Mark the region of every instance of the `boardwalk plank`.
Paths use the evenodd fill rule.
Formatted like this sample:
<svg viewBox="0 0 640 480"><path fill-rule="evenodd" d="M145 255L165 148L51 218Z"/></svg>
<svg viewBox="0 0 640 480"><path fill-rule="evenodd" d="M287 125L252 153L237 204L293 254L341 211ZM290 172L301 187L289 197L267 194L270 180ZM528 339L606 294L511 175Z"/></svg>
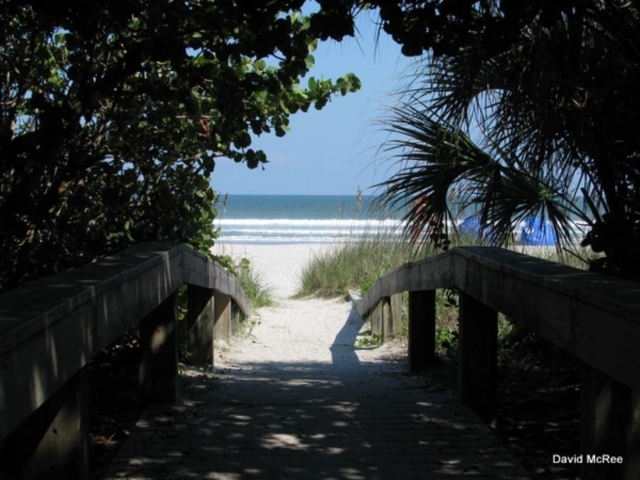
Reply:
<svg viewBox="0 0 640 480"><path fill-rule="evenodd" d="M424 377L410 377L403 374L404 366L398 366L396 371L373 366L348 374L327 364L283 364L253 365L228 369L214 378L192 373L182 379L183 403L171 408L147 411L134 430L119 456L102 479L272 479L389 479L458 478L525 479L529 476L513 459L485 426L472 414L460 405L454 395L434 389Z"/></svg>

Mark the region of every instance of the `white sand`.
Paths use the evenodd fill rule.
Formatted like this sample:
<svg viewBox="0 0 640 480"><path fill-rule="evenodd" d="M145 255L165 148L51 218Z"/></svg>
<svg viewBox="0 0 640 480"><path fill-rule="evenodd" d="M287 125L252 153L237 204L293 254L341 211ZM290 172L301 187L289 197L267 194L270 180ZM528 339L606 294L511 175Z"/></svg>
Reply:
<svg viewBox="0 0 640 480"><path fill-rule="evenodd" d="M213 249L214 254L229 255L237 259L246 258L250 261L254 271L266 285L272 288L274 296L280 299L290 297L297 292L303 267L316 256L336 246L331 244L230 244L218 243Z"/></svg>
<svg viewBox="0 0 640 480"><path fill-rule="evenodd" d="M214 252L218 254L226 254L236 258L247 258L265 283L272 288L276 306L258 309L249 323L254 325L246 338L235 338L230 348L218 349L216 361L217 365L230 367L253 363L286 362L324 362L347 369L353 366L353 361L386 361L406 356L406 344L402 342L391 342L377 349L354 349L354 344L358 344L362 334L367 328L349 301L341 298L331 299L308 298L304 299L290 299L297 292L303 267L315 257L336 245L308 244L278 244L274 245L228 244L218 244Z"/></svg>

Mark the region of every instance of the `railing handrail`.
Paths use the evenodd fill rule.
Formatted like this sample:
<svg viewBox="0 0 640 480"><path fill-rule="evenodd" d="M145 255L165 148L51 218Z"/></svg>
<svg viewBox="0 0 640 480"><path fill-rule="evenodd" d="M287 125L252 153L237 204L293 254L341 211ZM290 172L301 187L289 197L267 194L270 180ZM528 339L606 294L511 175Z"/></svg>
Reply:
<svg viewBox="0 0 640 480"><path fill-rule="evenodd" d="M404 292L456 288L475 298L492 309L505 313L513 321L536 332L546 339L567 350L586 363L636 391L640 391L640 357L637 353L640 342L640 284L584 271L520 253L495 247L457 247L449 251L423 260L408 263L381 277L356 304L357 311L366 318L383 298Z"/></svg>
<svg viewBox="0 0 640 480"><path fill-rule="evenodd" d="M0 429L0 440L6 436L99 353L185 284L209 289L231 297L245 315L251 313L251 304L235 277L216 263L184 244L146 243L88 265L56 275L34 281L0 295Z"/></svg>

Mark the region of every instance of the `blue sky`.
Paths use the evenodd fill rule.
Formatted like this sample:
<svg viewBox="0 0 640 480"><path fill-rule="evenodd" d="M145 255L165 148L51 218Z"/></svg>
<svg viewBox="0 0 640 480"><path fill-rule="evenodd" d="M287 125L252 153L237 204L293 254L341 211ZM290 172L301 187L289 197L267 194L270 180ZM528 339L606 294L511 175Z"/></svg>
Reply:
<svg viewBox="0 0 640 480"><path fill-rule="evenodd" d="M213 188L221 194L297 194L354 195L359 187L366 193L370 186L390 176L390 164L377 158L376 151L387 136L375 122L383 115L384 105L390 105L393 91L401 82L401 76L411 61L400 55L400 48L384 32L376 45L376 27L373 22L374 16L363 15L358 20L358 35L340 42L322 42L314 53L316 64L309 76L334 79L351 71L361 79L363 86L359 92L336 98L320 111L314 109L291 116L291 131L281 138L272 135L256 138L251 148L262 148L270 159L263 169L249 170L246 166L224 159L218 159L211 181Z"/></svg>

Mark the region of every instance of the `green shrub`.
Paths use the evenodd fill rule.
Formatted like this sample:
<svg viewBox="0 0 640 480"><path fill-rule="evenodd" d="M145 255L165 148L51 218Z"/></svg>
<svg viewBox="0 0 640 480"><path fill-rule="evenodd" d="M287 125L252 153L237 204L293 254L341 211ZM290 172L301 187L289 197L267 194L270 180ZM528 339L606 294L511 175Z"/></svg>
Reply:
<svg viewBox="0 0 640 480"><path fill-rule="evenodd" d="M270 287L264 285L259 274L253 268L248 259L242 258L235 266L234 271L245 293L252 303L254 308L256 308L273 305L273 300L272 291Z"/></svg>

